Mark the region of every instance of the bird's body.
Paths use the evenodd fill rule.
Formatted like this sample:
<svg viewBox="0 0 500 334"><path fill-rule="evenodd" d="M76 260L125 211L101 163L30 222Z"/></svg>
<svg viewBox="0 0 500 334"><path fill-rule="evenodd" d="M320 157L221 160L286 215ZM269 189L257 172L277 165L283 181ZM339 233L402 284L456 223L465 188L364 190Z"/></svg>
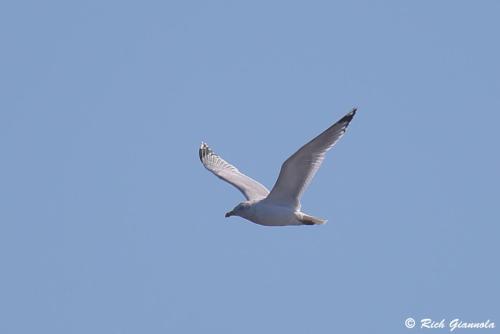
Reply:
<svg viewBox="0 0 500 334"><path fill-rule="evenodd" d="M301 212L300 198L322 163L326 153L342 136L357 110L353 110L322 133L306 144L284 162L277 181L271 191L258 182L242 173L235 167L218 156L203 142L199 150L200 159L206 168L220 178L238 188L248 200L239 204L232 210L226 213L226 217L236 215L260 225L269 226L308 225L321 225L327 221Z"/></svg>
<svg viewBox="0 0 500 334"><path fill-rule="evenodd" d="M276 205L266 199L265 199L248 202L249 208L241 213L241 217L260 225L269 226L303 225L303 223L299 220L301 212L289 207Z"/></svg>

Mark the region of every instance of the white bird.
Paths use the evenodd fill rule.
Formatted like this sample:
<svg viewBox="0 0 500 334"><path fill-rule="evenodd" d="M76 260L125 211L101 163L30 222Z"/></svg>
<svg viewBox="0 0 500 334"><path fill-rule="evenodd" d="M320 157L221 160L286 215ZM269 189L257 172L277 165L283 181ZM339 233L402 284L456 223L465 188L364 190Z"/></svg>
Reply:
<svg viewBox="0 0 500 334"><path fill-rule="evenodd" d="M307 225L314 225L323 224L327 221L301 212L300 198L324 160L325 155L345 133L346 129L356 112L356 107L337 122L303 146L282 164L279 176L271 192L264 186L241 172L235 167L224 160L213 152L206 143L202 143L199 150L199 156L204 167L223 180L231 184L241 191L247 200L239 204L232 210L226 213L224 217L239 216L257 224L268 226Z"/></svg>

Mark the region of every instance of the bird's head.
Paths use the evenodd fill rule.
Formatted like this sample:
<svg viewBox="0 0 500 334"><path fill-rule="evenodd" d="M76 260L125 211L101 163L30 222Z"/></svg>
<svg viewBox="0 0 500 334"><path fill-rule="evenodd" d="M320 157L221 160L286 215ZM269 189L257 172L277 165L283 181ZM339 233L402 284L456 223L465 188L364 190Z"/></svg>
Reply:
<svg viewBox="0 0 500 334"><path fill-rule="evenodd" d="M251 207L251 203L247 202L243 202L241 203L240 203L233 209L225 214L225 217L235 216L246 217L249 213Z"/></svg>

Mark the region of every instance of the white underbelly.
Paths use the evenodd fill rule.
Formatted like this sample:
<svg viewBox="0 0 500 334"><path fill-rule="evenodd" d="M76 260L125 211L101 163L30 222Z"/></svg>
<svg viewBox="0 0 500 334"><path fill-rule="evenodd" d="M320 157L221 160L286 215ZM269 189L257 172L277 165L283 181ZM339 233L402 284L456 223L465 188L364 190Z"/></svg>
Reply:
<svg viewBox="0 0 500 334"><path fill-rule="evenodd" d="M259 203L255 209L255 215L250 220L257 224L268 226L276 226L297 225L301 225L301 223L296 217L295 212L292 208L277 206L272 206L265 203Z"/></svg>

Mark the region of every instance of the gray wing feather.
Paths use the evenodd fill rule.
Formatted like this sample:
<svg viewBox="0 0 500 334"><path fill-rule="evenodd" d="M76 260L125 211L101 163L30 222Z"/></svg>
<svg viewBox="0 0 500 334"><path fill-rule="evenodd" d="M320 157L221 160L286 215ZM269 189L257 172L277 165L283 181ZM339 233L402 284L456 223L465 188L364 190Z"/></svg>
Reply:
<svg viewBox="0 0 500 334"><path fill-rule="evenodd" d="M267 198L268 200L281 205L291 206L297 209L300 208L300 197L311 181L317 171L320 167L324 159L326 152L333 147L338 140L342 137L346 129L356 112L356 107L333 125L322 133L306 144L284 162L281 168L279 176L273 188Z"/></svg>
<svg viewBox="0 0 500 334"><path fill-rule="evenodd" d="M269 190L258 182L242 173L234 166L230 164L213 152L207 144L202 143L199 150L199 156L202 163L206 169L210 171L218 177L234 186L249 200L261 199L265 197L269 194Z"/></svg>

